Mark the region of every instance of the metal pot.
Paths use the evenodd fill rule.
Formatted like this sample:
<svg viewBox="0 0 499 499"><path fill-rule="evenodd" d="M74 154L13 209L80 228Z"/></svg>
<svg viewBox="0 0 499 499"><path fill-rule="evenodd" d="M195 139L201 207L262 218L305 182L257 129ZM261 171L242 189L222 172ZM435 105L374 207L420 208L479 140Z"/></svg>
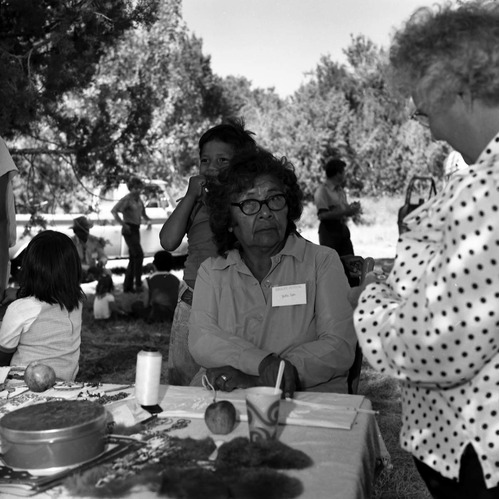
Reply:
<svg viewBox="0 0 499 499"><path fill-rule="evenodd" d="M90 460L104 452L106 440L106 409L98 403L87 401L64 401L46 402L25 407L16 410L4 416L0 421L0 436L2 447L2 457L5 464L14 468L29 469L43 469L76 465Z"/></svg>

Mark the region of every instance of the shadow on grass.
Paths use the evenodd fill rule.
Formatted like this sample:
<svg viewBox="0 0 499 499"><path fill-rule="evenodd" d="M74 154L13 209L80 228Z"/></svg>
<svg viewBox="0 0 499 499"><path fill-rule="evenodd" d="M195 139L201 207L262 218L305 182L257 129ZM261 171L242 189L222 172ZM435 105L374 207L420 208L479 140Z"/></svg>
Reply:
<svg viewBox="0 0 499 499"><path fill-rule="evenodd" d="M126 384L134 383L137 354L144 348L155 348L163 355L163 367L161 375L161 382L166 384L166 361L168 354L168 345L171 322L149 323L143 320L130 317L125 317L107 321L94 321L91 304L93 297L89 298L83 307L82 328L78 381Z"/></svg>
<svg viewBox="0 0 499 499"><path fill-rule="evenodd" d="M89 356L82 355L80 362L80 368L78 377L78 381L93 382L103 381L107 378L123 380L123 374L130 370L130 366L135 366L137 354L142 348L139 346L123 346L119 348L115 348L101 356L93 359Z"/></svg>
<svg viewBox="0 0 499 499"><path fill-rule="evenodd" d="M380 411L376 417L381 434L391 458L391 468L382 470L376 482L373 499L431 499L431 496L415 467L412 456L401 448L399 441L402 417L401 406L401 393L399 383L389 376L377 372L364 360L362 368L359 393L370 399L374 409Z"/></svg>

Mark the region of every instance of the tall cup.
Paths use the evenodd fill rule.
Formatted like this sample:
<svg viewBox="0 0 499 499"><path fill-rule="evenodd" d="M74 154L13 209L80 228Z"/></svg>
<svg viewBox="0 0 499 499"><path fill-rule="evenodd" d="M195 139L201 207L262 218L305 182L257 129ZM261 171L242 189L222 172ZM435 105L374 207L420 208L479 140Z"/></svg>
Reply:
<svg viewBox="0 0 499 499"><path fill-rule="evenodd" d="M246 402L250 439L251 442L274 439L276 436L279 417L279 409L282 390L276 390L272 387L254 387L246 390Z"/></svg>

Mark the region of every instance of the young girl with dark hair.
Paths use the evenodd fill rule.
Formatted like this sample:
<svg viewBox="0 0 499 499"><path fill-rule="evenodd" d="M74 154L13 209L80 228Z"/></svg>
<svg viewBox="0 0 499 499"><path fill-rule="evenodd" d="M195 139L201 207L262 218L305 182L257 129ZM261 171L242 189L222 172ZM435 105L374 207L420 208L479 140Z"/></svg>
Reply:
<svg viewBox="0 0 499 499"><path fill-rule="evenodd" d="M254 149L256 145L252 132L245 130L244 119L229 119L205 131L199 140L199 173L190 177L186 194L166 221L160 233L160 241L163 248L168 251L174 251L181 243L185 235L187 235L188 247L183 279L178 292L179 299L175 311L171 329L169 345L168 368L169 383L176 385L188 385L199 369L189 352L187 343L188 333L188 323L191 309L193 292L198 269L201 264L206 258L216 255L216 247L213 241L208 219L208 213L205 203L206 185L208 181L216 176L220 168L228 165L233 156L241 151Z"/></svg>
<svg viewBox="0 0 499 499"><path fill-rule="evenodd" d="M80 353L82 305L85 296L80 285L82 273L80 260L75 246L69 237L59 232L48 230L36 235L28 245L22 264L18 299L10 304L5 314L0 330L0 365L26 366L32 361L39 361L53 368L58 379L69 381L74 380L77 373Z"/></svg>
<svg viewBox="0 0 499 499"><path fill-rule="evenodd" d="M93 309L94 319L99 320L105 320L110 319L118 315L124 315L124 312L117 306L114 294L114 283L111 275L106 273L99 278L96 288Z"/></svg>

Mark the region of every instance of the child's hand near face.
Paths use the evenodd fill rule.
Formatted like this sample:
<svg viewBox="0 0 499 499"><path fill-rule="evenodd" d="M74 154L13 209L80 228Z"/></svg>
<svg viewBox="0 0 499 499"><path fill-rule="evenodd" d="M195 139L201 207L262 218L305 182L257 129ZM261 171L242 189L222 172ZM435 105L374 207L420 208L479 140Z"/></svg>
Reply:
<svg viewBox="0 0 499 499"><path fill-rule="evenodd" d="M187 191L186 196L191 196L196 199L201 198L204 192L204 187L206 183L206 176L198 174L190 177Z"/></svg>

